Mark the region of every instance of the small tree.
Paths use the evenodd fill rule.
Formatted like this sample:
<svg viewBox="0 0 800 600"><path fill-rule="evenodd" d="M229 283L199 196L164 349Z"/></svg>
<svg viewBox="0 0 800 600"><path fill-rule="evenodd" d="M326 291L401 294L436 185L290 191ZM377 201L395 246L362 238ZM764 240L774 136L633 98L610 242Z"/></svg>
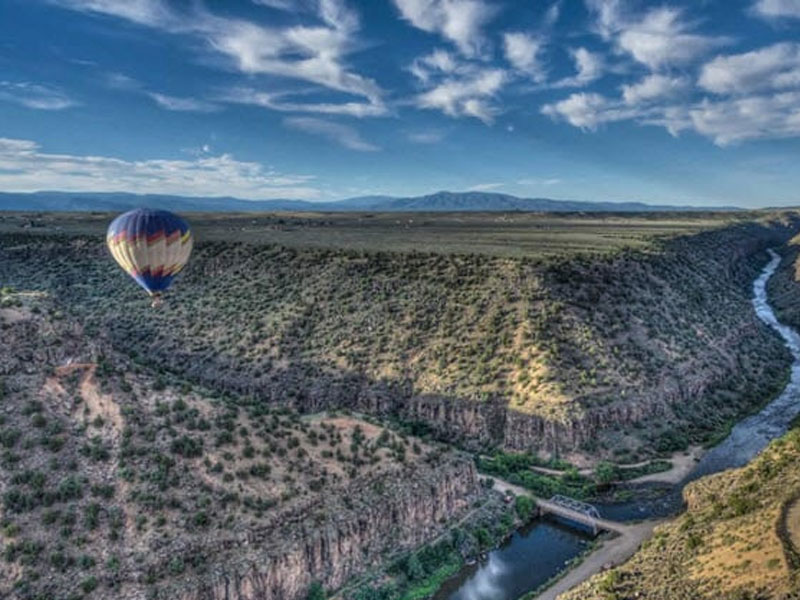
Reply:
<svg viewBox="0 0 800 600"><path fill-rule="evenodd" d="M617 468L612 464L602 460L596 467L594 472L597 482L605 485L610 483L617 478Z"/></svg>
<svg viewBox="0 0 800 600"><path fill-rule="evenodd" d="M407 559L406 570L406 575L413 581L419 580L425 577L425 571L421 563L417 554L413 554Z"/></svg>
<svg viewBox="0 0 800 600"><path fill-rule="evenodd" d="M518 514L523 521L527 521L530 518L535 506L532 498L526 495L521 495L516 497L515 502L515 508Z"/></svg>
<svg viewBox="0 0 800 600"><path fill-rule="evenodd" d="M315 581L311 583L306 595L306 600L325 600L326 596L325 590L320 582Z"/></svg>

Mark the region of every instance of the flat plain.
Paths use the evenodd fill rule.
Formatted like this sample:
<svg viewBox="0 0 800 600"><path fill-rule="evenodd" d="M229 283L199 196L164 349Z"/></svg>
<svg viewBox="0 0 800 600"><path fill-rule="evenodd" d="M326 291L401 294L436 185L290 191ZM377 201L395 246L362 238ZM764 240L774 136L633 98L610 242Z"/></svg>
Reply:
<svg viewBox="0 0 800 600"><path fill-rule="evenodd" d="M753 219L754 213L727 212L612 214L512 213L189 213L184 215L190 223L198 241L218 241L374 251L410 251L440 253L476 253L505 256L553 255L578 252L611 252L621 247L644 248L656 240L691 234ZM114 215L110 213L10 213L0 213L0 233L20 232L73 235L103 235Z"/></svg>

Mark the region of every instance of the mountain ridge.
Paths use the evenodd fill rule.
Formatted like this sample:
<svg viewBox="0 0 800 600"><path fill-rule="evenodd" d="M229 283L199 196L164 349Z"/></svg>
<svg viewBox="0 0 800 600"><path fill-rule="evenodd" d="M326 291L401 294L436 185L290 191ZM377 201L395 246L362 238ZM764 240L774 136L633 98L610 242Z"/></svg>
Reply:
<svg viewBox="0 0 800 600"><path fill-rule="evenodd" d="M263 200L245 200L233 197L195 197L161 194L138 194L123 192L75 192L44 191L29 193L0 193L0 211L46 211L69 212L96 211L123 211L142 206L180 211L233 212L265 212L276 211L299 212L556 212L671 212L738 211L743 209L732 206L714 207L661 205L633 202L558 200L546 198L523 198L503 193L442 191L420 196L399 197L378 195L356 197L327 202L285 199Z"/></svg>

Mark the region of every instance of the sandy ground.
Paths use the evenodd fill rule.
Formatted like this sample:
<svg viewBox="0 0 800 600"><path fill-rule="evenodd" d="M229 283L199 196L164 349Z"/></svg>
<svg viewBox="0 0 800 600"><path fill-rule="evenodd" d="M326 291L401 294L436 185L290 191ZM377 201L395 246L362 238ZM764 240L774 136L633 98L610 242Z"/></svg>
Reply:
<svg viewBox="0 0 800 600"><path fill-rule="evenodd" d="M11 324L25 320L30 317L21 311L10 308L5 308L0 310L0 322Z"/></svg>
<svg viewBox="0 0 800 600"><path fill-rule="evenodd" d="M688 452L676 452L669 459L673 466L670 470L658 473L647 475L627 481L627 483L645 483L649 482L664 483L677 483L689 474L704 452L702 446L694 446L689 448ZM532 465L531 470L543 474L554 476L564 475L563 471ZM648 460L633 464L617 465L619 469L627 469L645 466L651 461ZM578 474L589 477L593 476L594 468L583 468L578 470Z"/></svg>
<svg viewBox="0 0 800 600"><path fill-rule="evenodd" d="M644 483L651 482L675 484L679 482L691 472L706 450L700 446L694 446L688 449L688 453L680 452L673 455L670 459L673 465L670 470L658 473L655 473L630 480L626 483Z"/></svg>

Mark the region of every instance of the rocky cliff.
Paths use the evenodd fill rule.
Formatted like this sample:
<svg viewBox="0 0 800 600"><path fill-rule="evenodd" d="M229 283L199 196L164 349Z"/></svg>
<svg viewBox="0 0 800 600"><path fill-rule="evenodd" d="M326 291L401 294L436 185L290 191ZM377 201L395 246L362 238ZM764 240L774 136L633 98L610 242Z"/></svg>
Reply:
<svg viewBox="0 0 800 600"><path fill-rule="evenodd" d="M275 411L261 403L225 398L140 367L60 313L48 297L4 291L0 318L0 512L0 540L5 559L0 565L0 596L22 600L68 596L131 599L155 598L267 600L303 599L312 581L332 590L389 559L435 539L484 497L471 458L344 413L303 416L288 410Z"/></svg>
<svg viewBox="0 0 800 600"><path fill-rule="evenodd" d="M192 263L164 309L155 314L110 262L100 239L6 236L0 242L0 279L24 289L46 290L92 331L143 364L168 371L215 390L307 412L344 407L423 426L470 447L494 446L562 453L607 454L612 450L636 456L686 443L675 432L688 430L693 441L703 441L780 388L789 359L779 340L754 317L750 302L750 284L766 260L765 247L780 245L797 232L794 216L773 216L653 243L646 250L623 249L612 254L513 258L489 255L370 252L214 242L198 244Z"/></svg>
<svg viewBox="0 0 800 600"><path fill-rule="evenodd" d="M319 582L327 589L338 589L354 576L384 564L387 560L435 539L455 517L463 516L480 489L471 462L461 461L428 472L408 471L381 482L359 482L341 497L353 498L355 506L349 507L317 499L325 505L322 512L319 506L308 506L297 512L294 519L283 515L278 518L280 525L251 532L234 543L234 551L215 555L215 564L208 574L178 582L162 591L165 597L187 600L271 600L302 598L312 582ZM385 485L381 494L370 493L378 484Z"/></svg>

